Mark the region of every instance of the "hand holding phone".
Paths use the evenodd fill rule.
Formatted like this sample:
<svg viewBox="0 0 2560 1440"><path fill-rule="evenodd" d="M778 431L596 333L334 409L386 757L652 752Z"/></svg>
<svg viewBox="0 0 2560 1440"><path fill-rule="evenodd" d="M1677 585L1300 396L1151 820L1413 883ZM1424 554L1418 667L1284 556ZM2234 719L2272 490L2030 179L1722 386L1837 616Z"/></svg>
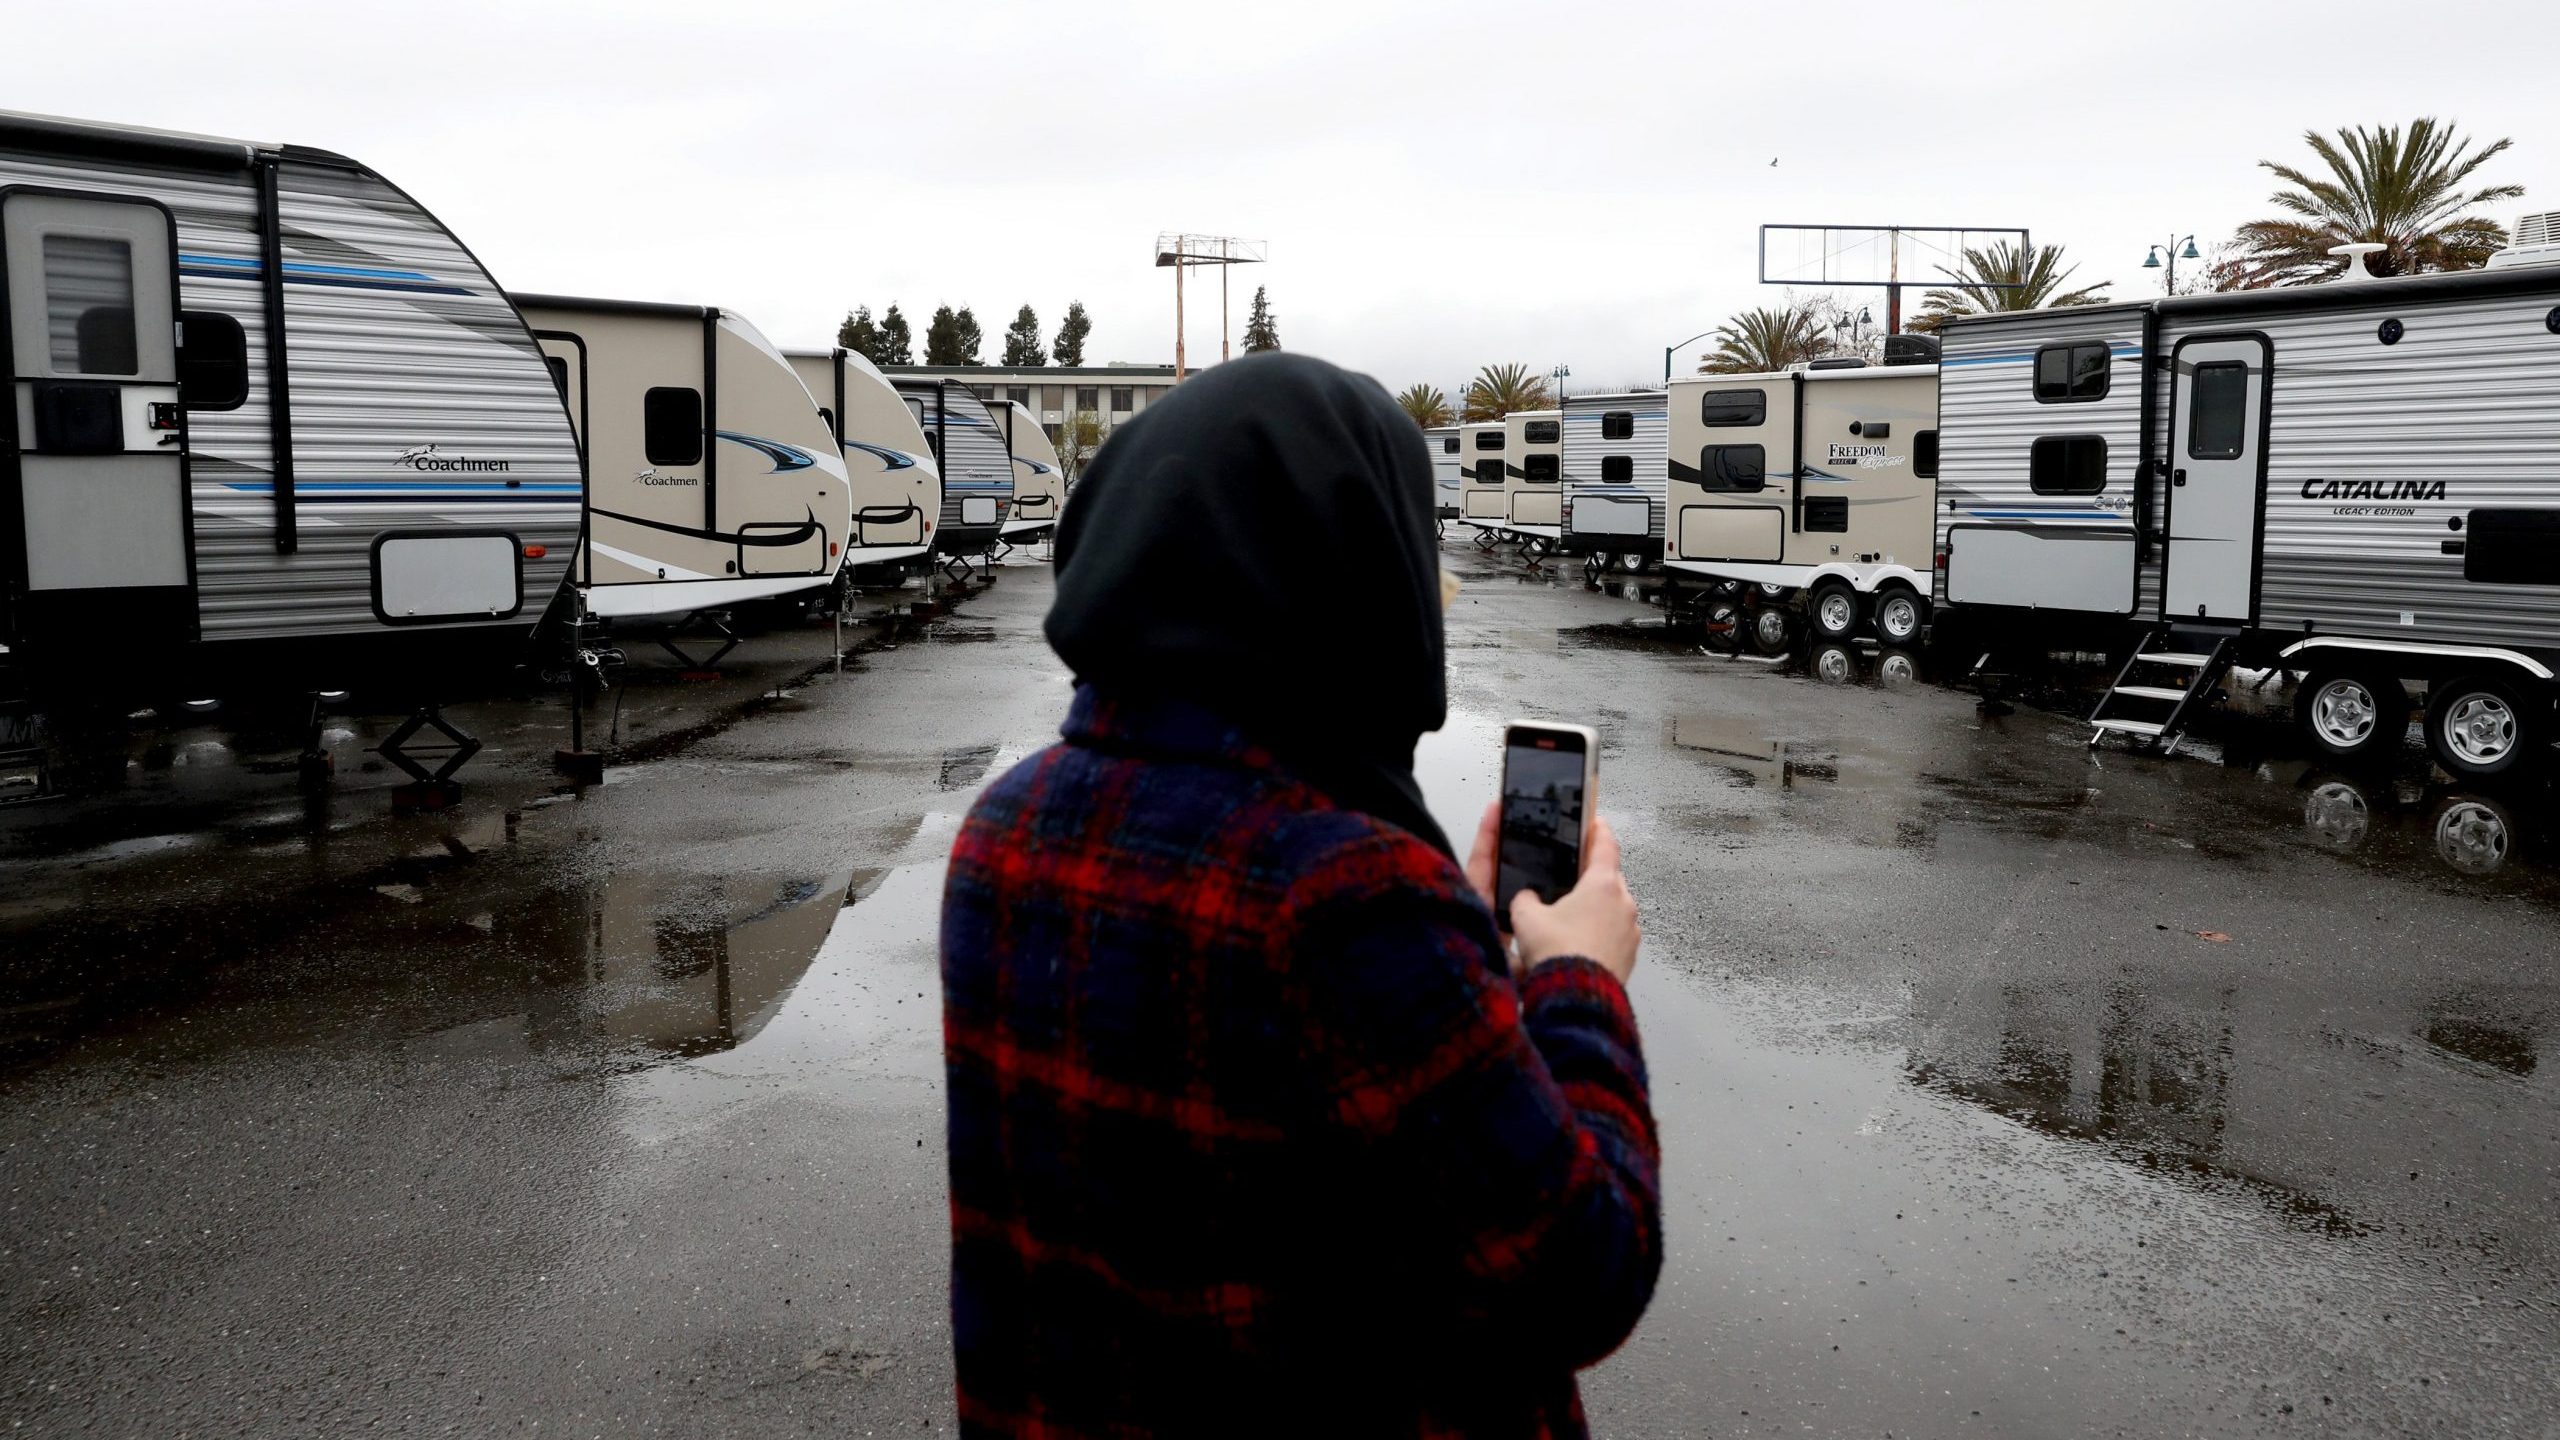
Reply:
<svg viewBox="0 0 2560 1440"><path fill-rule="evenodd" d="M1590 727L1515 721L1505 727L1500 803L1501 812L1494 901L1496 921L1508 930L1513 899L1525 889L1550 905L1573 888L1580 876L1596 788L1598 736Z"/></svg>
<svg viewBox="0 0 2560 1440"><path fill-rule="evenodd" d="M1624 982L1632 972L1642 937L1637 908L1620 872L1618 846L1610 826L1596 814L1596 734L1588 728L1521 724L1506 729L1503 797L1486 807L1465 869L1468 877L1506 931L1517 929L1514 973L1564 954L1592 959ZM1579 813L1567 819L1554 812L1539 776L1560 776L1572 772ZM1570 859L1556 853L1553 847L1569 838L1573 843ZM1516 819L1519 839L1532 843L1505 845ZM1555 800L1559 807L1568 797L1560 784ZM1515 767L1513 751L1531 752ZM1552 747L1538 744L1542 735L1554 738Z"/></svg>

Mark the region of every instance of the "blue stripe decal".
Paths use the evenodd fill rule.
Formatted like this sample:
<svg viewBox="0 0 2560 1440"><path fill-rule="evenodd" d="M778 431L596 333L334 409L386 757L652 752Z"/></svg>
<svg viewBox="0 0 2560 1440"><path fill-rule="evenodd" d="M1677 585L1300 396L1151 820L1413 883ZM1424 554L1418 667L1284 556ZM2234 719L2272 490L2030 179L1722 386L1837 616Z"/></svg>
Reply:
<svg viewBox="0 0 2560 1440"><path fill-rule="evenodd" d="M2018 363L2031 362L2035 351L2019 351L1941 360L1941 367ZM2141 353L2138 345L2124 342L2109 342L2111 357L2119 359L2137 359Z"/></svg>
<svg viewBox="0 0 2560 1440"><path fill-rule="evenodd" d="M477 293L468 288L446 284L422 272L295 261L286 261L282 267L286 282L322 287L387 289L407 292L467 295ZM202 278L254 280L263 274L263 262L256 259L183 253L178 257L181 274Z"/></svg>
<svg viewBox="0 0 2560 1440"><path fill-rule="evenodd" d="M807 468L814 464L814 457L802 450L776 441L729 431L717 431L718 438L752 449L764 455L774 463L772 473L782 473Z"/></svg>
<svg viewBox="0 0 2560 1440"><path fill-rule="evenodd" d="M581 494L584 486L577 482L503 482L445 481L406 483L394 481L318 481L297 479L295 489L298 496L317 493L374 494L398 497L431 494L467 494L501 498L516 494ZM247 493L266 494L273 492L273 482L221 482L221 488Z"/></svg>
<svg viewBox="0 0 2560 1440"><path fill-rule="evenodd" d="M842 443L847 447L861 451L882 459L888 472L915 466L917 462L914 457L903 452L858 441L847 440Z"/></svg>
<svg viewBox="0 0 2560 1440"><path fill-rule="evenodd" d="M2040 520L2101 519L2115 521L2127 521L2127 517L2118 512L2095 510L2077 510L1994 511L1969 509L1963 513L1975 518L1999 520Z"/></svg>

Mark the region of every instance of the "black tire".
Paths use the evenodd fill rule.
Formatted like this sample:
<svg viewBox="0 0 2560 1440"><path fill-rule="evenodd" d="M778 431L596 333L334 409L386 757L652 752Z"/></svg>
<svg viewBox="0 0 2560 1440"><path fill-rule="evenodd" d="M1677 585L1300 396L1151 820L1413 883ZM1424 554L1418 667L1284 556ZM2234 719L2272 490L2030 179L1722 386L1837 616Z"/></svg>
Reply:
<svg viewBox="0 0 2560 1440"><path fill-rule="evenodd" d="M2296 723L2315 750L2336 760L2361 762L2398 753L2405 735L2409 709L2406 693L2395 678L2344 671L2315 672L2296 692Z"/></svg>
<svg viewBox="0 0 2560 1440"><path fill-rule="evenodd" d="M1810 627L1819 640L1834 641L1846 640L1858 630L1861 618L1861 605L1856 593L1848 584L1832 581L1817 586L1811 593L1809 604Z"/></svg>
<svg viewBox="0 0 2560 1440"><path fill-rule="evenodd" d="M1704 608L1704 623L1707 631L1706 642L1708 647L1738 654L1747 646L1746 634L1749 617L1740 605L1729 599L1717 598L1709 601Z"/></svg>
<svg viewBox="0 0 2560 1440"><path fill-rule="evenodd" d="M1748 616L1749 643L1762 654L1772 656L1783 655L1791 648L1795 629L1786 610L1774 606L1757 610Z"/></svg>
<svg viewBox="0 0 2560 1440"><path fill-rule="evenodd" d="M2520 769L2545 744L2547 706L2532 705L2514 683L2498 676L2479 675L2458 678L2431 687L2426 725L2429 748L2439 765L2459 779L2481 781L2502 778Z"/></svg>
<svg viewBox="0 0 2560 1440"><path fill-rule="evenodd" d="M1874 608L1873 621L1878 640L1887 646L1906 647L1918 645L1929 624L1929 603L1907 587L1892 584L1879 591Z"/></svg>

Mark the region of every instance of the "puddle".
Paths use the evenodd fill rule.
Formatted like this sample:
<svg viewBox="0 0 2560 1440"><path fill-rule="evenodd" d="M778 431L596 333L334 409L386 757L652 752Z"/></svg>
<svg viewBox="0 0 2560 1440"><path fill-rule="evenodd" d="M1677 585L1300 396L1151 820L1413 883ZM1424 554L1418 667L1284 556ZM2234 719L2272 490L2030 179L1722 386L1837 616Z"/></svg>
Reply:
<svg viewBox="0 0 2560 1440"><path fill-rule="evenodd" d="M940 758L939 789L946 792L974 788L987 774L1002 747L991 743L947 751Z"/></svg>

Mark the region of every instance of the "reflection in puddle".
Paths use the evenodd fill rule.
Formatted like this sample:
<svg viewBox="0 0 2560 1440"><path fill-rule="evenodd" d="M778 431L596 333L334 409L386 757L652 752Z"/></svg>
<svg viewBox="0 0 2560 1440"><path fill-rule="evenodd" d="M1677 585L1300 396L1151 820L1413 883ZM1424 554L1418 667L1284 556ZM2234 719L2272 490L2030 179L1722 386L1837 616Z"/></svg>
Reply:
<svg viewBox="0 0 2560 1440"><path fill-rule="evenodd" d="M2504 875L2532 887L2543 878L2515 864L2548 845L2546 813L2560 798L2544 786L2490 794L2395 778L2351 775L2293 761L2265 763L2257 768L2259 778L2299 790L2302 833L2317 847L2370 865L2401 866L2424 857L2460 876L2481 879Z"/></svg>
<svg viewBox="0 0 2560 1440"><path fill-rule="evenodd" d="M946 792L973 788L985 777L1000 748L996 743L945 751L940 760L939 788Z"/></svg>

